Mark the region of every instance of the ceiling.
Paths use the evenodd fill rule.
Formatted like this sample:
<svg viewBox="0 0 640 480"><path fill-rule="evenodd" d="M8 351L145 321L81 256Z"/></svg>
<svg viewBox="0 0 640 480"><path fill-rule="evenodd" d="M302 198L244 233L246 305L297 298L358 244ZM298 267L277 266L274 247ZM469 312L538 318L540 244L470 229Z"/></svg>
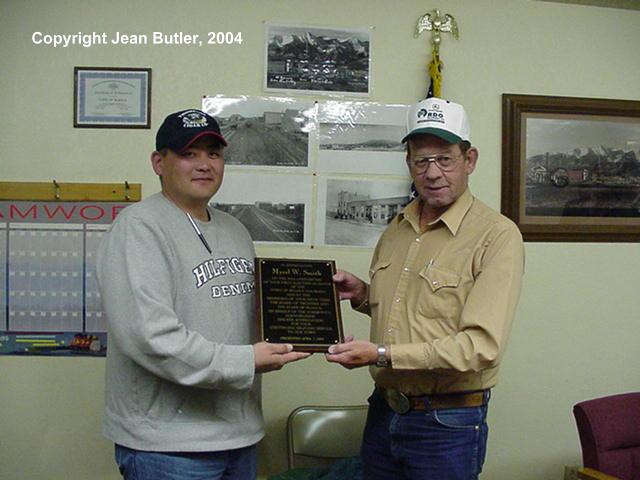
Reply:
<svg viewBox="0 0 640 480"><path fill-rule="evenodd" d="M640 10L640 0L537 0L540 1L544 1L560 3L573 4L604 7L609 8L614 8L636 10Z"/></svg>

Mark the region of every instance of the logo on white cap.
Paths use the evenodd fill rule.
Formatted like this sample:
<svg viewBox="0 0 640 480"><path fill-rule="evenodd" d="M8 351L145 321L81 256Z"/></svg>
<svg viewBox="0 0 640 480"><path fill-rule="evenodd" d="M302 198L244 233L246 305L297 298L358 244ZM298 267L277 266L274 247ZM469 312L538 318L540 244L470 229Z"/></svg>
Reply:
<svg viewBox="0 0 640 480"><path fill-rule="evenodd" d="M433 97L421 101L411 107L407 116L407 134L402 141L405 142L412 136L424 134L437 136L450 143L458 143L464 140L469 140L470 132L469 123L466 113L461 105L445 100Z"/></svg>
<svg viewBox="0 0 640 480"><path fill-rule="evenodd" d="M416 123L419 124L427 122L445 123L445 114L441 110L439 104L433 104L427 108L422 108L417 111L417 116Z"/></svg>

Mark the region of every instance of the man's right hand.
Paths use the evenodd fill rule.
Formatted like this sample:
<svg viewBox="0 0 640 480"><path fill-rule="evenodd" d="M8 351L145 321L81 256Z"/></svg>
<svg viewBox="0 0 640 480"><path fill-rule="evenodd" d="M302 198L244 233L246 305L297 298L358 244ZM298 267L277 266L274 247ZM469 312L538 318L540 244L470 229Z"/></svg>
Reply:
<svg viewBox="0 0 640 480"><path fill-rule="evenodd" d="M368 291L367 284L362 280L349 272L341 270L337 270L333 277L333 281L337 288L340 296L340 300L350 300L352 307L356 307L362 304L367 299Z"/></svg>
<svg viewBox="0 0 640 480"><path fill-rule="evenodd" d="M293 346L289 344L273 344L266 342L260 342L253 345L255 360L255 369L256 373L263 373L276 370L280 370L285 364L309 357L312 354L305 352L297 352L293 351Z"/></svg>

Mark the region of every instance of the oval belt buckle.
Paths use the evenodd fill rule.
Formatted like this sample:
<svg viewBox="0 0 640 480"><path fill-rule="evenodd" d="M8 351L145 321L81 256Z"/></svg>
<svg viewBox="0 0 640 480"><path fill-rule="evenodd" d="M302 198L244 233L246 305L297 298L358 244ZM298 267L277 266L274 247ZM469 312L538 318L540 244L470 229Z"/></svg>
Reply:
<svg viewBox="0 0 640 480"><path fill-rule="evenodd" d="M395 389L391 388L392 389L386 389L386 398L389 405L394 411L400 414L406 414L410 409L410 402L406 395L399 391Z"/></svg>

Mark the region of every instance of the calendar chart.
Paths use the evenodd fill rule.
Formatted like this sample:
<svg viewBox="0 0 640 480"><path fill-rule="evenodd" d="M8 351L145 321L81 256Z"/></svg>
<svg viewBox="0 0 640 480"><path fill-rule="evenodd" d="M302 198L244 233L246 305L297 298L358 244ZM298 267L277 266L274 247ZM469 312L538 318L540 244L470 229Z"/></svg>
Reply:
<svg viewBox="0 0 640 480"><path fill-rule="evenodd" d="M0 354L19 355L70 355L105 356L107 348L107 326L96 278L96 254L100 241L117 215L132 202L90 201L52 201L0 200L0 284L3 294L0 300Z"/></svg>

